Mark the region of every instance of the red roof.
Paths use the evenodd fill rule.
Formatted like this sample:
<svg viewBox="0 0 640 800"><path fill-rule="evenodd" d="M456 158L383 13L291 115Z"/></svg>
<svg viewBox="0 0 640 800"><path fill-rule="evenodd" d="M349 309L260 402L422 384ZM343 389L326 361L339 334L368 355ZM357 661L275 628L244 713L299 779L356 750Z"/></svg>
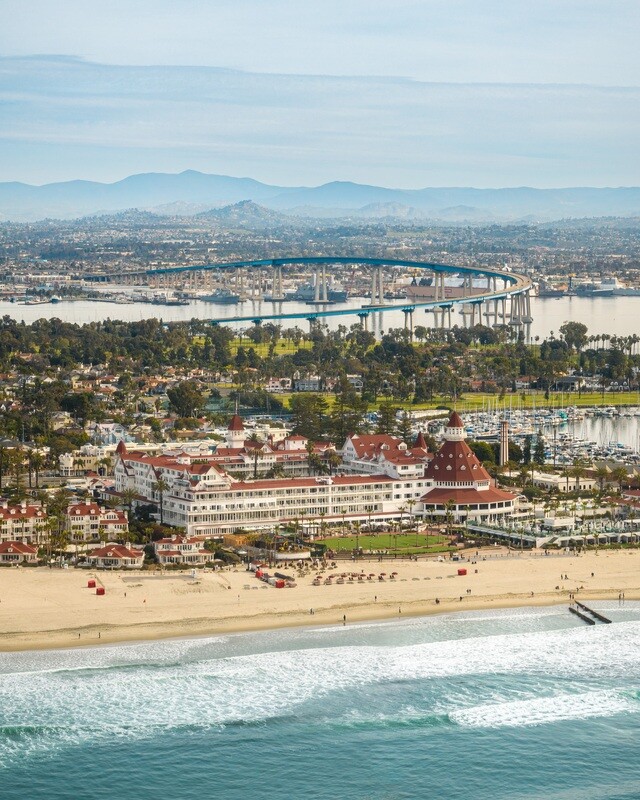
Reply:
<svg viewBox="0 0 640 800"><path fill-rule="evenodd" d="M0 517L3 519L18 519L45 518L45 512L41 506L19 506L10 506L6 508L0 507Z"/></svg>
<svg viewBox="0 0 640 800"><path fill-rule="evenodd" d="M182 544L187 543L191 544L200 543L201 539L194 537L189 537L178 535L168 538L164 538L156 540L155 544Z"/></svg>
<svg viewBox="0 0 640 800"><path fill-rule="evenodd" d="M116 454L121 455L121 456L127 453L127 448L125 442L121 439L117 446L116 450Z"/></svg>
<svg viewBox="0 0 640 800"><path fill-rule="evenodd" d="M382 474L376 475L367 475L335 476L320 480L313 478L263 479L247 482L241 482L231 483L230 490L248 489L262 489L292 487L290 488L319 486L326 485L329 481L334 485L352 485L378 483L395 483L398 479Z"/></svg>
<svg viewBox="0 0 640 800"><path fill-rule="evenodd" d="M426 468L425 476L437 482L455 482L468 483L472 481L491 481L490 476L465 441L452 441L446 439Z"/></svg>
<svg viewBox="0 0 640 800"><path fill-rule="evenodd" d="M37 547L17 541L0 542L0 554L8 554L17 553L23 555L33 555L37 554Z"/></svg>
<svg viewBox="0 0 640 800"><path fill-rule="evenodd" d="M413 446L415 448L420 448L428 451L428 447L426 441L422 432L420 431L417 436L415 442Z"/></svg>
<svg viewBox="0 0 640 800"><path fill-rule="evenodd" d="M96 558L100 558L137 559L143 556L143 550L130 549L123 545L114 544L110 544L92 551L89 554L90 557Z"/></svg>
<svg viewBox="0 0 640 800"><path fill-rule="evenodd" d="M124 512L117 512L117 518L109 518L104 516L100 519L100 523L102 526L111 525L120 525L128 522L127 517Z"/></svg>
<svg viewBox="0 0 640 800"><path fill-rule="evenodd" d="M458 428L464 428L463 423L459 415L456 411L453 411L449 419L447 427Z"/></svg>
<svg viewBox="0 0 640 800"><path fill-rule="evenodd" d="M80 503L78 504L70 505L67 510L67 515L74 516L85 516L89 515L94 516L99 516L100 512L100 507L96 504L88 504Z"/></svg>
<svg viewBox="0 0 640 800"><path fill-rule="evenodd" d="M228 431L244 431L244 425L242 419L238 414L234 414L232 417L228 427Z"/></svg>
<svg viewBox="0 0 640 800"><path fill-rule="evenodd" d="M425 506L445 504L450 501L458 506L467 505L475 505L485 503L514 500L517 496L494 487L484 490L480 490L472 488L459 489L442 487L433 489L422 497L421 501Z"/></svg>

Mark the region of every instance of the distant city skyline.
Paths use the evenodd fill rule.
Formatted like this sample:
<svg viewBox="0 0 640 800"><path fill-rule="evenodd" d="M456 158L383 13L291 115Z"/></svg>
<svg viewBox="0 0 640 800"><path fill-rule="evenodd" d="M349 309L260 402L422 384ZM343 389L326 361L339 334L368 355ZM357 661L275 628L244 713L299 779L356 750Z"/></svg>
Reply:
<svg viewBox="0 0 640 800"><path fill-rule="evenodd" d="M59 2L0 0L3 22L0 32L0 180L39 184L72 179L115 181L128 175L150 171L177 172L187 169L252 178L279 185L315 185L339 179L402 188L437 186L639 186L640 71L635 34L640 30L640 4L634 1L552 0L476 3L469 0L332 0L307 8L288 0L217 0L213 2L138 0L134 8L120 0L105 4L67 0Z"/></svg>

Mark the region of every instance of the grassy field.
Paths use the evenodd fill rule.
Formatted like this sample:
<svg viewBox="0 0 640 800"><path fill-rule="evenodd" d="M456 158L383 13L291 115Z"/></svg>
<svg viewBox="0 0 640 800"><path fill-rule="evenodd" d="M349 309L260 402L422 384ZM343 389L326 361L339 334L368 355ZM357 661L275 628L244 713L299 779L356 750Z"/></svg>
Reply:
<svg viewBox="0 0 640 800"><path fill-rule="evenodd" d="M450 408L455 407L459 412L481 410L489 405L494 408L497 402L499 408L555 408L571 406L586 407L603 406L631 406L640 405L640 397L638 392L603 393L597 392L584 393L580 396L576 393L551 393L547 401L543 391L528 393L523 396L519 394L506 395L500 402L497 394L477 393L466 393L455 401L448 397L435 398L432 402L414 405L403 404L403 407L414 409L425 409L436 408L441 405Z"/></svg>
<svg viewBox="0 0 640 800"><path fill-rule="evenodd" d="M454 400L448 396L434 397L433 401L416 404L390 400L399 408L411 411L443 409L443 416L447 409L456 409L461 413L479 411L489 408L494 409L497 403L498 409L521 408L529 409L536 408L560 408L574 405L580 407L613 406L640 406L639 392L604 393L604 403L601 392L583 393L580 398L576 393L552 393L547 401L542 391L526 394L523 398L520 394L506 395L500 402L497 394L481 393L467 393ZM381 402L387 402L391 399L386 397L368 405L369 411L377 411ZM334 407L335 395L324 392L329 411ZM282 393L277 396L288 406L292 393Z"/></svg>
<svg viewBox="0 0 640 800"><path fill-rule="evenodd" d="M551 394L547 401L544 397L544 392L528 394L523 398L519 395L506 395L500 402L497 394L479 393L468 393L454 400L450 397L435 397L432 401L423 403L393 402L398 408L410 411L431 410L441 410L444 417L448 410L456 410L462 414L491 409L499 410L512 408L517 409L548 408L557 409L569 406L587 407L616 406L640 406L640 398L638 392L605 393L603 402L601 392L583 393L581 397L576 394ZM294 395L288 391L273 395L284 403L284 411L288 410L290 400ZM335 394L322 393L327 405L328 412L332 412L336 399ZM369 412L377 411L381 403L391 401L386 397L368 405ZM223 384L222 389L238 389L236 385Z"/></svg>
<svg viewBox="0 0 640 800"><path fill-rule="evenodd" d="M335 552L342 551L352 551L358 547L364 550L381 550L395 552L399 554L410 554L430 552L444 552L450 549L445 537L436 535L416 534L395 534L386 532L380 534L343 537L336 537L322 540L322 543Z"/></svg>
<svg viewBox="0 0 640 800"><path fill-rule="evenodd" d="M251 349L255 350L257 356L263 358L268 356L270 343L254 344L249 338L236 338L231 341L230 346L232 356L236 355L239 347L243 347L247 352ZM289 340L280 339L277 344L275 350L275 355L290 355L300 350L307 350L311 348L312 343L307 341L300 342L297 347Z"/></svg>

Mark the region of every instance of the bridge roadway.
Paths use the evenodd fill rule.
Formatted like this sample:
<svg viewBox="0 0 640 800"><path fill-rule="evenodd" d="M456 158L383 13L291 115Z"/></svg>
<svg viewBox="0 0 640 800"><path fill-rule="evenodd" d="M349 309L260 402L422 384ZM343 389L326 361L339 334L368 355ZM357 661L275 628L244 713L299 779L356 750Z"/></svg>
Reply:
<svg viewBox="0 0 640 800"><path fill-rule="evenodd" d="M296 265L312 266L316 272L316 284L321 283L326 293L325 267L333 264L369 267L372 271L371 303L360 308L311 310L307 312L258 314L218 318L214 324L252 322L257 324L268 321L305 319L311 322L323 317L359 316L364 326L370 313L400 310L405 313L405 326L413 328L412 314L417 307L441 312L443 327L445 313L450 313L453 305L471 305L472 326L475 321L477 309L480 322L482 303L494 302L494 310L484 315L494 317L494 324L498 325L498 316L504 324L521 325L531 322L529 298L532 282L527 276L488 267L462 266L407 260L335 256L299 257L289 257L227 262L229 263L158 268L106 275L86 275L83 279L93 282L120 282L131 283L137 278L176 277L193 273L207 273L243 269L273 268L281 286L281 270L283 266ZM435 273L435 299L419 302L408 300L401 303L385 303L382 276L382 267L426 270ZM444 274L457 274L463 277L463 297L445 298ZM472 278L479 276L487 277L487 292L476 292L472 286ZM320 294L312 305L323 305ZM512 306L507 315L505 303L509 299ZM504 282L500 290L497 286L497 280ZM502 312L498 310L498 302L502 302ZM283 297L271 301L284 302ZM489 288L493 281L493 289Z"/></svg>

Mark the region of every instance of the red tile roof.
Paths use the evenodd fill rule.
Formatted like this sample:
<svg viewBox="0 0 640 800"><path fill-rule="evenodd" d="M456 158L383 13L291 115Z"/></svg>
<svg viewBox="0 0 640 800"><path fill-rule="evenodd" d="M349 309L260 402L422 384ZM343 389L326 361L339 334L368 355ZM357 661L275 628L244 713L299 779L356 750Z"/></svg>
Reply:
<svg viewBox="0 0 640 800"><path fill-rule="evenodd" d="M23 555L33 555L37 554L37 547L17 541L0 542L0 554L8 554L17 553Z"/></svg>
<svg viewBox="0 0 640 800"><path fill-rule="evenodd" d="M459 506L464 505L473 505L503 501L513 500L517 496L494 487L484 490L479 490L472 488L459 489L442 487L433 489L422 497L421 501L425 506L445 504L450 501Z"/></svg>
<svg viewBox="0 0 640 800"><path fill-rule="evenodd" d="M425 476L437 482L458 482L467 483L473 481L491 481L490 476L465 441L450 441L446 439L426 468Z"/></svg>
<svg viewBox="0 0 640 800"><path fill-rule="evenodd" d="M242 419L238 414L234 414L232 417L228 427L228 431L244 431L244 425Z"/></svg>
<svg viewBox="0 0 640 800"><path fill-rule="evenodd" d="M143 554L143 550L130 549L123 545L114 544L110 544L92 551L89 553L89 557L98 558L139 559Z"/></svg>
<svg viewBox="0 0 640 800"><path fill-rule="evenodd" d="M417 436L413 446L415 448L420 448L426 450L428 450L427 444L423 434L420 430Z"/></svg>
<svg viewBox="0 0 640 800"><path fill-rule="evenodd" d="M320 480L310 477L282 479L263 479L247 482L236 482L231 484L230 490L268 489L283 488L289 487L294 488L302 488L326 485L329 481L334 485L362 485L376 483L395 483L398 479L382 474L377 475L335 476Z"/></svg>
<svg viewBox="0 0 640 800"><path fill-rule="evenodd" d="M188 537L179 535L169 538L164 538L156 540L154 544L182 544L186 543L193 544L200 543L201 539L194 537Z"/></svg>
<svg viewBox="0 0 640 800"><path fill-rule="evenodd" d="M100 512L100 507L96 504L90 504L81 503L77 504L71 505L67 508L67 515L72 516L99 516Z"/></svg>
<svg viewBox="0 0 640 800"><path fill-rule="evenodd" d="M460 416L456 411L453 411L450 417L448 422L447 427L460 428L464 428L464 426Z"/></svg>
<svg viewBox="0 0 640 800"><path fill-rule="evenodd" d="M19 505L17 506L10 506L6 508L0 507L0 517L3 519L29 519L40 518L44 519L46 516L44 509L40 506L26 506L24 507Z"/></svg>

